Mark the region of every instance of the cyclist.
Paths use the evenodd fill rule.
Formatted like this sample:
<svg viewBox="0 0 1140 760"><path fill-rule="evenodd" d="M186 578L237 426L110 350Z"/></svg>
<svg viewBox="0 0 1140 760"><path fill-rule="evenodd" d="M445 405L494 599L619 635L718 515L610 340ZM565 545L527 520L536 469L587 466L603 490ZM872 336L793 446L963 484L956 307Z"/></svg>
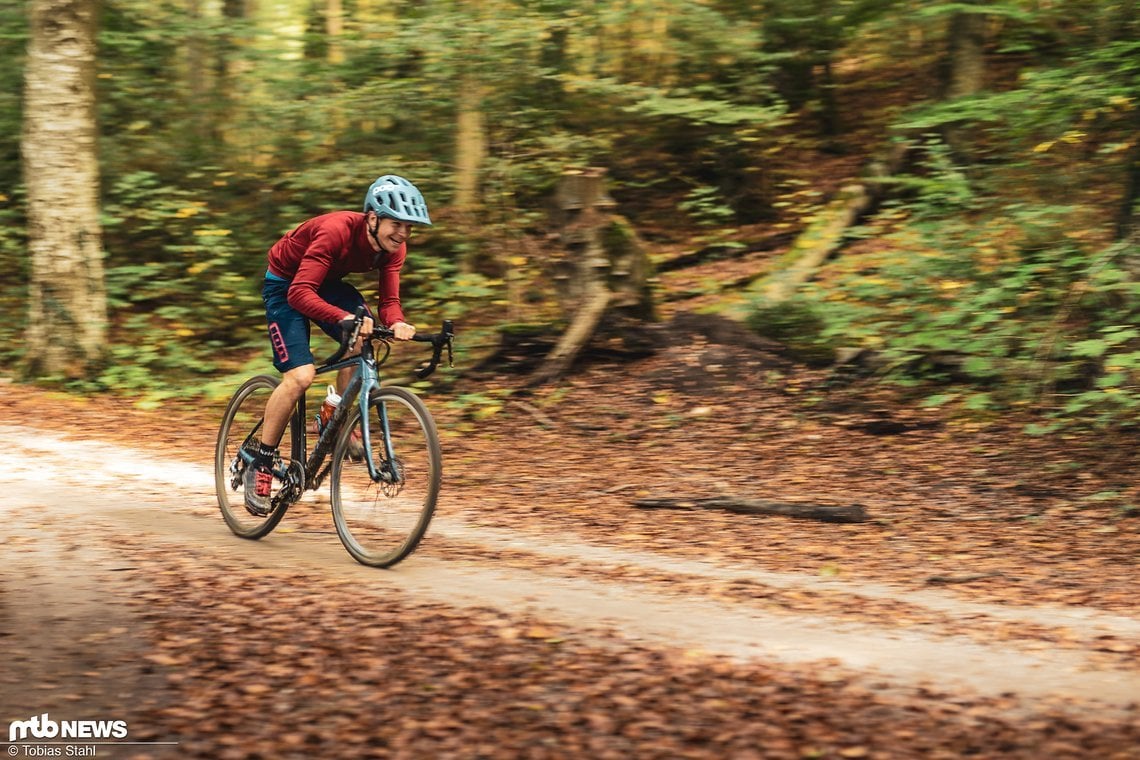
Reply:
<svg viewBox="0 0 1140 760"><path fill-rule="evenodd" d="M282 382L272 393L266 406L260 440L252 442L249 452L253 460L244 475L245 505L252 514L263 515L269 511L272 482L272 466L289 417L297 403L314 381L316 368L309 344L311 320L337 341L352 326L356 310L363 305L367 312L361 332L371 332L375 318L359 290L341 279L351 273L378 270L379 301L378 320L392 330L397 340L411 340L416 330L403 316L399 293L399 274L405 261L407 241L415 224L431 224L426 203L420 191L410 181L395 175L383 175L373 182L364 197L363 212L341 211L324 214L305 221L270 248L262 293L275 366L282 374ZM351 366L338 373L337 388L342 394L352 374ZM359 341L352 351L359 351Z"/></svg>

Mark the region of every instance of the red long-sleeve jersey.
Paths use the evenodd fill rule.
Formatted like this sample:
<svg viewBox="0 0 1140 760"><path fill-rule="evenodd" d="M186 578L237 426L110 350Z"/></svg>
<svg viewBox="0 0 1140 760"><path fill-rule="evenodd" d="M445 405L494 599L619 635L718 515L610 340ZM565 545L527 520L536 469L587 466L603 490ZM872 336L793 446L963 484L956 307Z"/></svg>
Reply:
<svg viewBox="0 0 1140 760"><path fill-rule="evenodd" d="M399 294L399 274L406 257L406 243L393 254L374 251L369 241L364 214L359 212L339 211L315 217L304 222L273 245L268 254L268 271L289 281L288 303L300 313L316 321L335 322L345 317L343 310L321 299L317 291L326 280L338 280L351 273L378 270L378 319L385 326L404 321Z"/></svg>

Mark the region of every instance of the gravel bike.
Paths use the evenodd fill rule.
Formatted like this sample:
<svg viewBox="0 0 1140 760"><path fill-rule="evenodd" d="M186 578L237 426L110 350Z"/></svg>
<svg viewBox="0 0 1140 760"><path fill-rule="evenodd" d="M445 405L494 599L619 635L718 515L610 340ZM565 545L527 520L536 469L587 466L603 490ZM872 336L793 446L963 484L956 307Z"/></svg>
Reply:
<svg viewBox="0 0 1140 760"><path fill-rule="evenodd" d="M234 534L251 540L265 537L280 523L288 508L308 490L316 490L328 476L333 519L337 534L349 553L362 564L381 568L394 566L413 552L427 530L435 508L442 477L441 449L434 419L420 398L403 387L380 387L379 367L390 357L392 330L378 326L369 334L360 335L364 313L362 308L355 316L354 328L343 337L339 349L316 370L318 376L347 367L356 367L339 404L323 429L318 426L315 445L308 451L305 396L300 399L281 439L280 456L273 464L274 486L267 514L254 514L245 506L243 477L253 458L246 448L259 437L266 401L280 382L276 376L261 375L250 378L234 393L223 414L215 451L216 494L224 520ZM415 373L421 380L435 371L446 348L450 367L452 361L453 325L445 320L439 334L416 334L413 340L432 344L431 361ZM360 336L361 352L349 358L342 358ZM376 343L385 348L377 359Z"/></svg>

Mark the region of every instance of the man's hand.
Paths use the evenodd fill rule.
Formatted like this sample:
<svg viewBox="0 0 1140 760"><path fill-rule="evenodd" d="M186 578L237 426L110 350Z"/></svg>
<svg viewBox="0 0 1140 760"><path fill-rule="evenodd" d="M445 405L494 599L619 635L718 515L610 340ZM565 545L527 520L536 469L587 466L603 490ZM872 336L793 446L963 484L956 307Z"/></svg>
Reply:
<svg viewBox="0 0 1140 760"><path fill-rule="evenodd" d="M348 337L355 326L355 317L350 314L342 318L338 323L340 328L341 333L344 338Z"/></svg>
<svg viewBox="0 0 1140 760"><path fill-rule="evenodd" d="M371 334L374 328L374 322L372 318L366 315L363 319L360 333L357 340L352 347L352 353L355 354L360 352L363 341L363 336Z"/></svg>
<svg viewBox="0 0 1140 760"><path fill-rule="evenodd" d="M347 353L348 356L356 355L360 350L363 340L363 336L371 334L374 324L373 320L370 316L364 315L359 333L356 340ZM340 321L341 328L346 338L352 329L355 323L355 317L350 314Z"/></svg>
<svg viewBox="0 0 1140 760"><path fill-rule="evenodd" d="M397 322L391 326L394 336L398 340L411 340L415 334L416 329L413 325L403 322Z"/></svg>

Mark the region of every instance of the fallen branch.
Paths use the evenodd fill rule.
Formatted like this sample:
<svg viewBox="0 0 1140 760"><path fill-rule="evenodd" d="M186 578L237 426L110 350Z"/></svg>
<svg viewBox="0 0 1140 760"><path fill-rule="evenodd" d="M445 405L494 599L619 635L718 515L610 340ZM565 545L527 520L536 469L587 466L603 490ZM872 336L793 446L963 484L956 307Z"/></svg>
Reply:
<svg viewBox="0 0 1140 760"><path fill-rule="evenodd" d="M837 523L857 523L864 522L868 519L865 509L860 505L841 506L783 502L757 499L744 499L728 497L690 498L650 498L634 500L633 506L644 509L719 509L741 514L770 514Z"/></svg>
<svg viewBox="0 0 1140 760"><path fill-rule="evenodd" d="M762 296L768 304L780 304L792 297L802 285L815 277L817 270L845 244L850 229L875 210L883 198L888 185L883 181L898 172L905 160L909 146L904 143L890 146L883 157L871 161L861 182L850 184L840 189L836 197L821 210L814 221L796 238L789 250L775 263L776 269L766 278L755 283L752 288Z"/></svg>
<svg viewBox="0 0 1140 760"><path fill-rule="evenodd" d="M966 583L993 577L1004 577L1002 572L971 573L952 575L936 575L927 577L925 582L930 585L943 585L959 583Z"/></svg>

